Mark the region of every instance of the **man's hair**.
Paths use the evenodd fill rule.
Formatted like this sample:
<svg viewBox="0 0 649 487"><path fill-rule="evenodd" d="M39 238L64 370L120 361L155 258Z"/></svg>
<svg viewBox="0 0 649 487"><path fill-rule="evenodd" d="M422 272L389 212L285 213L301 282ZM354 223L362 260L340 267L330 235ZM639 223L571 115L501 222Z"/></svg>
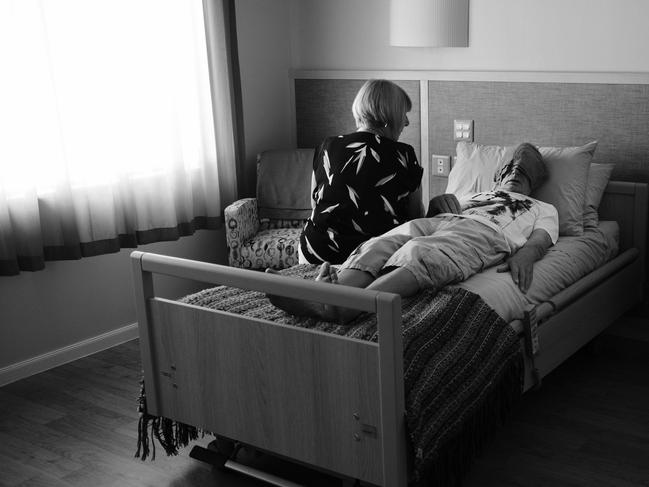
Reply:
<svg viewBox="0 0 649 487"><path fill-rule="evenodd" d="M391 81L380 79L370 79L359 90L352 105L352 111L357 128L369 128L378 129L388 127L394 127L401 122L404 114L411 110L412 106L411 99L403 89Z"/></svg>
<svg viewBox="0 0 649 487"><path fill-rule="evenodd" d="M548 175L546 166L542 155L535 145L526 142L519 145L515 150L511 161L501 169L501 170L496 176L496 181L500 182L514 170L520 171L529 181L531 190L533 191L542 185L546 181Z"/></svg>

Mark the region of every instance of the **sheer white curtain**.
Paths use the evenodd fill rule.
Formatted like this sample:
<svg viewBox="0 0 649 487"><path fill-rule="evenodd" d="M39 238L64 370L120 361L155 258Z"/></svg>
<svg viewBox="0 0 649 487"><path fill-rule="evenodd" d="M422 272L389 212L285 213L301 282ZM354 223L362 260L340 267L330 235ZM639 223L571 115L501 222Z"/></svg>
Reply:
<svg viewBox="0 0 649 487"><path fill-rule="evenodd" d="M203 1L193 0L0 0L0 276L42 268L45 260L75 258L120 250L124 247L191 234L197 228L216 228L220 223L222 207L234 198L236 185L233 125L231 64L228 55L227 7L221 0L205 0L205 12L222 20L205 22ZM213 94L220 95L213 106Z"/></svg>

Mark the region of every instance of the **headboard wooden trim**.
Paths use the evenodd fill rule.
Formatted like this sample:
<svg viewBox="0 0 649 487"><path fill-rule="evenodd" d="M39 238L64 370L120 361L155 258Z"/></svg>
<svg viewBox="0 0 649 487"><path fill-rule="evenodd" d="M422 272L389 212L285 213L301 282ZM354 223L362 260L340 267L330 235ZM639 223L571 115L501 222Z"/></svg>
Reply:
<svg viewBox="0 0 649 487"><path fill-rule="evenodd" d="M608 185L603 196L599 209L598 209L600 220L612 220L618 222L620 229L620 252L633 247L639 249L639 264L642 269L646 269L646 261L647 225L649 213L649 185L645 183L639 183L615 181L611 181Z"/></svg>
<svg viewBox="0 0 649 487"><path fill-rule="evenodd" d="M393 80L452 81L497 81L520 82L560 83L595 83L618 84L649 84L649 72L599 72L577 71L510 71L446 70L306 70L298 69L289 71L289 79L361 79L380 78Z"/></svg>

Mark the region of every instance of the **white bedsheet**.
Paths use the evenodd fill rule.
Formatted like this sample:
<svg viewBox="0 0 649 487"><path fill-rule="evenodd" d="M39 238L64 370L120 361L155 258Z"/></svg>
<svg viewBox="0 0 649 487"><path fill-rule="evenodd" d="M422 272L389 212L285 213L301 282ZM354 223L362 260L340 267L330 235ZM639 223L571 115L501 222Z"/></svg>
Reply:
<svg viewBox="0 0 649 487"><path fill-rule="evenodd" d="M596 229L588 229L581 237L560 237L557 243L549 249L546 255L534 265L534 273L532 285L526 294L523 294L513 282L509 273L497 273L494 266L454 286L463 288L480 295L486 303L490 306L507 322L522 318L525 310L546 300L617 255L619 246L619 228L616 222L602 221Z"/></svg>

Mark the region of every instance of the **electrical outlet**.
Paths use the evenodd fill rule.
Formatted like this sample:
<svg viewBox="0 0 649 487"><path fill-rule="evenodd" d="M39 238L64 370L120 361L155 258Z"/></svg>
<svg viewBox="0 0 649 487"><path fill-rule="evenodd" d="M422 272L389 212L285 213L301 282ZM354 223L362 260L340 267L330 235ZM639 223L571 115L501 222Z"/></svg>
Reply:
<svg viewBox="0 0 649 487"><path fill-rule="evenodd" d="M438 176L448 176L451 168L451 157L447 155L438 155L432 154L431 159L431 166L430 171L431 175Z"/></svg>
<svg viewBox="0 0 649 487"><path fill-rule="evenodd" d="M454 136L454 141L462 141L473 142L474 138L474 120L461 119L463 120L454 120L453 130Z"/></svg>

